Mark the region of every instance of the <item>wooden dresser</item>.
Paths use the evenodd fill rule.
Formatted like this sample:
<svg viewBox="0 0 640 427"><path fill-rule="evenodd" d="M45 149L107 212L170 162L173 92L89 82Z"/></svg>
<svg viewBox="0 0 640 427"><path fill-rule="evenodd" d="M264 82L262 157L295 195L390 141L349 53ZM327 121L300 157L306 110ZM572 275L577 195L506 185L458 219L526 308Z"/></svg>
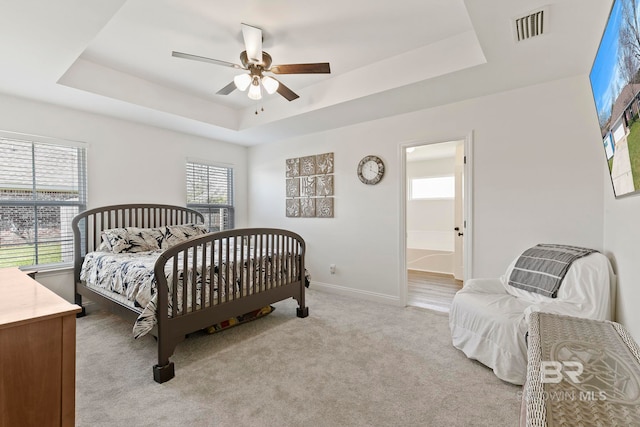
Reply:
<svg viewBox="0 0 640 427"><path fill-rule="evenodd" d="M27 426L73 426L75 422L75 354L76 333L75 314L80 311L79 307L68 302L40 284L17 268L0 269L0 427Z"/></svg>

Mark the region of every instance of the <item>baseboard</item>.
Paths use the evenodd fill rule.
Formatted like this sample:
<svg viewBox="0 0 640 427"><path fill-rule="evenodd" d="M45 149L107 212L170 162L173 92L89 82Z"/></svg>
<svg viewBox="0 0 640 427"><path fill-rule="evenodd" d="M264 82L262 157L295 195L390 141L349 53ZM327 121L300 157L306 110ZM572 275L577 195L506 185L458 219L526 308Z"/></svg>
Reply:
<svg viewBox="0 0 640 427"><path fill-rule="evenodd" d="M402 306L399 297L382 294L374 292L350 288L343 286L313 281L311 281L310 288L315 290L358 298L390 305Z"/></svg>

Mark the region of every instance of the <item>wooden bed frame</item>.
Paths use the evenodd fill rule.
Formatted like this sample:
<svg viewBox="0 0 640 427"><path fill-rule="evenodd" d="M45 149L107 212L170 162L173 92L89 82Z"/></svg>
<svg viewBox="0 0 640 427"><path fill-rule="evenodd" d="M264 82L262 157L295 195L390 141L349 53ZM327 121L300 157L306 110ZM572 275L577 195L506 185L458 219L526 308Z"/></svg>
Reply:
<svg viewBox="0 0 640 427"><path fill-rule="evenodd" d="M298 234L285 230L266 228L251 228L230 230L206 234L188 240L164 251L156 262L154 270L158 292L157 324L151 332L157 339L158 363L152 367L154 380L162 384L175 376L174 364L169 360L178 344L188 334L291 297L298 301L297 317L308 317L308 309L305 305L305 242ZM72 224L74 235L74 255L75 301L81 308L83 296L100 305L112 312L135 322L140 312L114 299L93 290L80 280L80 272L86 254L97 249L101 242L101 234L104 229L131 227L146 228L204 222L202 214L194 210L179 206L152 204L125 204L100 207L82 212L73 219ZM233 283L249 283L235 292L229 289L229 283L220 282L220 274L214 276L212 267L202 284L202 295L210 295L206 304L196 305L195 298L188 306L186 297L177 302L176 291L169 295L165 264L171 266L173 283L177 283L179 271L189 271L192 275L191 292L195 295L196 271L205 264L216 265L223 256L227 259L238 259L247 265L264 256L269 260L265 274L257 274L255 268L230 269L226 262L226 278L233 278ZM193 254L199 249L205 255L195 256L187 263L187 253ZM213 286L226 288L225 294L212 291ZM182 252L186 261L178 263L178 255ZM173 308L169 314L169 297ZM84 306L79 316L85 316Z"/></svg>

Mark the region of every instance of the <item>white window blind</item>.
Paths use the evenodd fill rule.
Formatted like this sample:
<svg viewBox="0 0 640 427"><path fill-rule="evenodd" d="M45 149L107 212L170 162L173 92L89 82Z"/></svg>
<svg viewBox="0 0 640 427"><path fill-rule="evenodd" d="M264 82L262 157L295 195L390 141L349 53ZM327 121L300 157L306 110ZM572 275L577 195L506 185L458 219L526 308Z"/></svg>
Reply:
<svg viewBox="0 0 640 427"><path fill-rule="evenodd" d="M230 229L234 227L233 175L233 168L203 164L194 162L187 162L186 168L187 194L187 207L197 210L203 214L210 231L217 231Z"/></svg>
<svg viewBox="0 0 640 427"><path fill-rule="evenodd" d="M73 234L71 228L71 221L74 216L86 208L86 155L85 148L7 138L2 137L0 141L0 267L17 266L38 266L73 262Z"/></svg>

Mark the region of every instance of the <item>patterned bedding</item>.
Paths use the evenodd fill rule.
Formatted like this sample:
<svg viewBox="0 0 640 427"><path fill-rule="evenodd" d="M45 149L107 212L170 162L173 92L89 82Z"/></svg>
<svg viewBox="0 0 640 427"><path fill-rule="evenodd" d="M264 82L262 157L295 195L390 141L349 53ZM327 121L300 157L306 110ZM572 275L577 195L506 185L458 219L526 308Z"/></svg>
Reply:
<svg viewBox="0 0 640 427"><path fill-rule="evenodd" d="M163 250L152 250L154 251L117 253L96 251L87 254L82 266L80 278L86 285L94 290L112 295L116 294L129 305L136 308L140 314L133 327L133 334L135 338L142 336L149 332L157 322L156 313L157 302L156 281L153 270L156 262ZM226 262L223 258L221 266L214 266L213 283L221 285L221 297L225 297L226 273ZM169 287L169 313L172 312L171 296L173 291L172 274L172 261L165 263L165 272ZM262 273L270 270L265 267L267 260L271 261L273 257L260 257L262 265L258 266L254 260L244 263L244 267L250 269L257 269ZM196 275L196 306L201 307L202 272L198 271ZM229 284L229 288L236 294L241 284L245 290L253 275L244 273L245 283L239 283ZM191 307L193 296L191 290L192 273L188 271L187 278L187 307ZM177 289L177 301L182 301L183 293L182 279L184 275L180 271ZM239 271L232 272L240 262L231 262L228 270L232 280L240 277ZM205 286L204 300L208 306L209 296L209 286ZM183 265L183 252L179 252L178 265ZM207 270L204 275L208 280L211 266L207 265ZM218 289L214 288L214 300L218 298ZM181 314L181 305L179 305L177 314ZM191 260L188 260L188 265L192 265ZM198 253L198 260L202 258ZM190 259L193 254L190 250Z"/></svg>

